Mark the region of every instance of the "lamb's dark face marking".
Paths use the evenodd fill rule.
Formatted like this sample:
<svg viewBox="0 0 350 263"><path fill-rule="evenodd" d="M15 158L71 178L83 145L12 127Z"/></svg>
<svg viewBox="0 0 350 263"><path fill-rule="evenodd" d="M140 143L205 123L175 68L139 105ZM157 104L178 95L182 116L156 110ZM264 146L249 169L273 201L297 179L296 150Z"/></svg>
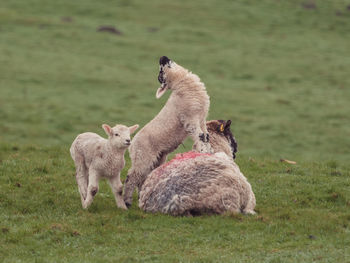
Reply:
<svg viewBox="0 0 350 263"><path fill-rule="evenodd" d="M171 61L168 57L164 56L162 56L159 61L160 68L158 77L158 81L162 84L165 84L166 80L164 68L166 67L170 68Z"/></svg>
<svg viewBox="0 0 350 263"><path fill-rule="evenodd" d="M161 85L161 87L157 90L156 97L159 98L162 96L167 89L168 87L167 83L166 70L164 69L168 68L171 68L171 64L172 62L168 57L164 56L162 56L159 61L159 71L158 80Z"/></svg>
<svg viewBox="0 0 350 263"><path fill-rule="evenodd" d="M162 66L160 66L160 72L159 70L158 80L161 84L165 83L164 72Z"/></svg>
<svg viewBox="0 0 350 263"><path fill-rule="evenodd" d="M167 57L166 56L162 56L159 61L159 64L162 66L164 66L170 62L170 59Z"/></svg>

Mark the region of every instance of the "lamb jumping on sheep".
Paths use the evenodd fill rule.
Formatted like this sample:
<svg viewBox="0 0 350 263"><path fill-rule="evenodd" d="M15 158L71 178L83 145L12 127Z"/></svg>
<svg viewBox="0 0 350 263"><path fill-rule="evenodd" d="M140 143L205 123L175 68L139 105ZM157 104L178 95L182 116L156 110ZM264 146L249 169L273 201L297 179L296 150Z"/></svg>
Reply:
<svg viewBox="0 0 350 263"><path fill-rule="evenodd" d="M130 143L130 135L140 126L136 125L129 127L122 125L117 125L112 128L108 124L103 124L102 126L108 136L107 140L94 133L88 132L78 135L72 144L70 151L73 160L74 160L76 168L76 178L81 198L82 207L85 209L92 203L94 197L98 191L99 183L100 178L104 177L108 179L113 192L115 196L117 206L123 209L127 209L122 196L122 192L123 186L120 180L120 173L125 164L124 154Z"/></svg>
<svg viewBox="0 0 350 263"><path fill-rule="evenodd" d="M219 214L229 211L236 213L255 214L254 210L256 202L251 186L233 159L237 146L229 127L231 122L215 121L211 121L207 123L210 139L210 143L216 154L205 154L190 152L183 154L178 154L174 159L152 171L152 172L146 179L140 191L139 207L145 211L154 213L159 212L175 216L184 215Z"/></svg>
<svg viewBox="0 0 350 263"><path fill-rule="evenodd" d="M157 90L156 97L159 98L164 94L166 90L171 90L172 92L167 102L158 115L139 131L135 136L129 149L132 166L128 173L125 183L124 194L124 200L127 206L130 206L132 202L132 195L136 187L140 188L148 174L154 169L165 162L167 155L176 149L185 139L188 135L192 138L196 145L196 150L202 152L211 152L211 148L209 142L209 137L206 126L206 118L208 113L210 101L204 85L200 80L198 76L190 72L166 57L164 56L160 58L160 70L158 79L162 86Z"/></svg>

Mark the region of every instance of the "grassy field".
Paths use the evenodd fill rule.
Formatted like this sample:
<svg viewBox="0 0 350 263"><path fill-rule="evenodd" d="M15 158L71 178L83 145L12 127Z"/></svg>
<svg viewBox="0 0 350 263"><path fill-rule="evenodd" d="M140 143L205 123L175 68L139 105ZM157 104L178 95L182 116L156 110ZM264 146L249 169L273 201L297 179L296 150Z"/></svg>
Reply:
<svg viewBox="0 0 350 263"><path fill-rule="evenodd" d="M269 0L203 1L77 0L73 1L9 0L0 2L0 262L314 262L350 262L350 88L350 0L288 1ZM230 119L239 147L237 162L250 182L256 195L258 216L229 215L180 218L142 213L135 204L127 213L116 208L111 191L105 182L101 183L100 191L88 212L82 210L74 176L74 166L68 150L76 135L84 131L92 131L103 135L102 123L146 124L161 109L167 95L156 101L158 60L164 54L199 75L206 86L211 99L210 119ZM96 32L101 25L115 26L121 33ZM191 148L191 141L187 141L177 151L182 152ZM280 158L295 160L297 165L281 163ZM127 165L122 175L124 180L131 161L127 157Z"/></svg>

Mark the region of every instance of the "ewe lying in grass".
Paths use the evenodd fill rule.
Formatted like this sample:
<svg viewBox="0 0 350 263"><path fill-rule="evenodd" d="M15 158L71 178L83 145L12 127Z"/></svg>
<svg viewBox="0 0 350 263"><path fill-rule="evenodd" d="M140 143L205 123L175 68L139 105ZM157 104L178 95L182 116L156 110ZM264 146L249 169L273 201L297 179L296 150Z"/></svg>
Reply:
<svg viewBox="0 0 350 263"><path fill-rule="evenodd" d="M145 211L150 212L159 212L176 216L183 215L220 214L229 211L236 213L255 214L254 210L256 202L255 197L250 184L241 172L239 168L232 158L237 150L237 145L231 132L229 127L231 122L217 121L210 121L207 124L210 135L210 143L216 154L204 154L192 152L177 155L174 159L152 171L147 177L141 189L139 197L139 207Z"/></svg>
<svg viewBox="0 0 350 263"><path fill-rule="evenodd" d="M120 180L120 172L124 167L125 163L124 154L130 143L130 135L139 127L136 125L129 127L122 125L117 125L112 128L106 124L101 125L108 136L107 140L94 133L89 132L78 135L72 144L70 151L73 160L74 160L76 168L76 177L83 207L85 210L92 202L94 197L98 191L99 183L100 178L104 177L108 179L113 192L115 196L117 206L125 210L126 208L122 195L122 184Z"/></svg>
<svg viewBox="0 0 350 263"><path fill-rule="evenodd" d="M162 86L157 90L156 97L160 98L167 89L173 91L167 102L158 115L139 131L134 138L132 143L129 149L132 166L129 172L125 183L124 196L124 200L127 206L130 206L132 202L132 195L136 186L139 190L147 175L155 168L165 162L167 154L171 153L184 141L187 136L190 136L196 144L196 150L202 152L211 152L206 124L206 118L208 113L210 101L204 85L200 80L198 76L165 57L160 57L160 70L158 79Z"/></svg>

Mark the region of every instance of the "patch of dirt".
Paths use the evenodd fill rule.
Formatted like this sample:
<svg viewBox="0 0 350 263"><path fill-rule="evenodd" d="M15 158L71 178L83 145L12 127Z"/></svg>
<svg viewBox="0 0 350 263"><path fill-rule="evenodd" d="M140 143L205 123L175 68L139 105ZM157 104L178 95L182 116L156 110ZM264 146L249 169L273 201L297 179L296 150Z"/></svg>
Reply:
<svg viewBox="0 0 350 263"><path fill-rule="evenodd" d="M116 28L112 26L101 26L97 28L97 32L107 32L112 34L121 35L122 35L122 32L120 31Z"/></svg>
<svg viewBox="0 0 350 263"><path fill-rule="evenodd" d="M154 27L150 27L146 29L148 30L146 31L153 33L159 31L159 28Z"/></svg>
<svg viewBox="0 0 350 263"><path fill-rule="evenodd" d="M336 16L342 16L343 14L341 11L337 10L336 12Z"/></svg>
<svg viewBox="0 0 350 263"><path fill-rule="evenodd" d="M61 21L64 22L69 23L73 22L73 18L68 16L63 16L62 18L61 16Z"/></svg>
<svg viewBox="0 0 350 263"><path fill-rule="evenodd" d="M315 3L313 2L304 2L306 3L302 3L302 7L306 9L316 9L317 7Z"/></svg>
<svg viewBox="0 0 350 263"><path fill-rule="evenodd" d="M78 236L81 234L76 230L75 229L72 233L73 236Z"/></svg>

